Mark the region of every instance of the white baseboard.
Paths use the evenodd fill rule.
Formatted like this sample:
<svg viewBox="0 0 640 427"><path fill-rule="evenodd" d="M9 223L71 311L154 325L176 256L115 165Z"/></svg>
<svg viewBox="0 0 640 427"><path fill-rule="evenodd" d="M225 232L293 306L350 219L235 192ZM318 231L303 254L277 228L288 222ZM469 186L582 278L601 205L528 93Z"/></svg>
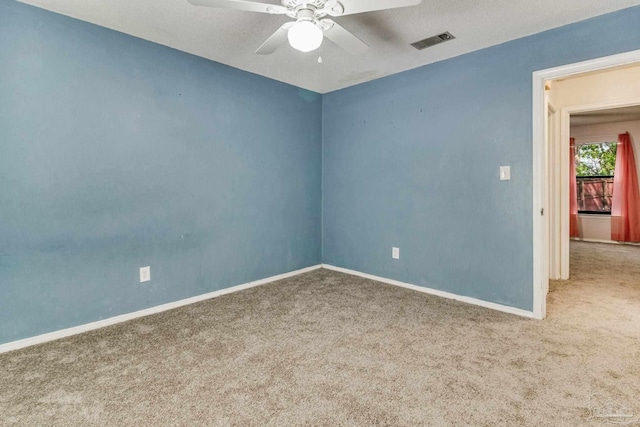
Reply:
<svg viewBox="0 0 640 427"><path fill-rule="evenodd" d="M470 297L463 296L443 291L406 283L348 269L334 266L326 264L322 264L322 268L328 269L373 280L433 295L491 309L529 318L534 318L534 312L521 309L490 302Z"/></svg>
<svg viewBox="0 0 640 427"><path fill-rule="evenodd" d="M585 238L571 237L570 239L573 241L579 241L595 243L618 244L620 244L620 242L610 240L600 239Z"/></svg>
<svg viewBox="0 0 640 427"><path fill-rule="evenodd" d="M294 276L312 271L321 268L321 264L266 278L196 296L181 300L152 307L134 312L121 315L65 329L11 342L0 345L0 353L11 351L34 345L43 343L101 328L134 319L158 313L235 292L247 289Z"/></svg>
<svg viewBox="0 0 640 427"><path fill-rule="evenodd" d="M622 242L610 240L600 239L584 238L572 237L571 240L575 241L579 241L597 243L603 243L608 244L621 245L640 246L640 243L626 242Z"/></svg>

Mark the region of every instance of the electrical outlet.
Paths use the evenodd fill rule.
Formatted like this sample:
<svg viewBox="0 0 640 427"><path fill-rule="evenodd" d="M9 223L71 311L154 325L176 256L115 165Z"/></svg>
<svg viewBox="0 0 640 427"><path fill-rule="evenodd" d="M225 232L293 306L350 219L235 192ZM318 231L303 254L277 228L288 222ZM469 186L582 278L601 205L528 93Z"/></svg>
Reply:
<svg viewBox="0 0 640 427"><path fill-rule="evenodd" d="M148 266L140 268L139 275L140 273L140 281L141 283L150 281L151 280L150 271L150 266Z"/></svg>
<svg viewBox="0 0 640 427"><path fill-rule="evenodd" d="M392 258L395 259L399 259L399 248L395 247L393 247L392 250Z"/></svg>

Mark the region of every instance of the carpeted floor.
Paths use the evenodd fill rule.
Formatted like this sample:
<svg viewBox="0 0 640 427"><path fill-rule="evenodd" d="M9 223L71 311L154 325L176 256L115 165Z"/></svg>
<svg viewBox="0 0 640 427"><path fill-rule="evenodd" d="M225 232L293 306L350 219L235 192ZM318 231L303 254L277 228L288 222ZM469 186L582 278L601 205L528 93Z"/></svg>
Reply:
<svg viewBox="0 0 640 427"><path fill-rule="evenodd" d="M322 270L70 338L0 355L0 424L51 426L144 426L148 425L277 426L310 425L344 426L501 425L554 426L607 425L587 408L614 401L627 406L640 419L640 248L575 242L572 247L572 281L552 283L548 301L548 319L542 323L326 270Z"/></svg>

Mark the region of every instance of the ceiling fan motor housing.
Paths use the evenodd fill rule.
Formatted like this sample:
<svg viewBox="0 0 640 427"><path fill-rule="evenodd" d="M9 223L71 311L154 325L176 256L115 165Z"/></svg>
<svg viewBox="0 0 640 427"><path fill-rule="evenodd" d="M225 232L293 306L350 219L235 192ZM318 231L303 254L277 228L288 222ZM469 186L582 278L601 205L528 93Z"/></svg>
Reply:
<svg viewBox="0 0 640 427"><path fill-rule="evenodd" d="M315 10L308 8L307 8L302 7L297 10L296 17L297 21L313 21L316 19L316 15Z"/></svg>
<svg viewBox="0 0 640 427"><path fill-rule="evenodd" d="M344 12L344 8L338 1L332 0L282 0L281 3L286 9L285 14L290 17L299 20L302 18L308 20L307 16L308 12L306 12L301 16L300 12L305 11L311 11L312 19L318 19L327 15L338 16Z"/></svg>

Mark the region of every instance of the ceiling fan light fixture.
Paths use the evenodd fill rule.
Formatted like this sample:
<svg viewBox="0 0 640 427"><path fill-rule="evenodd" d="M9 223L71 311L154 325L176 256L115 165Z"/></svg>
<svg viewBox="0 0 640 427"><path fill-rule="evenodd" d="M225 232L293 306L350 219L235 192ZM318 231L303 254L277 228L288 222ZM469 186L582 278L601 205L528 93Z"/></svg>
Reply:
<svg viewBox="0 0 640 427"><path fill-rule="evenodd" d="M318 49L322 43L323 39L323 31L314 23L311 21L305 20L296 22L288 31L288 41L293 48L303 52L309 52Z"/></svg>

